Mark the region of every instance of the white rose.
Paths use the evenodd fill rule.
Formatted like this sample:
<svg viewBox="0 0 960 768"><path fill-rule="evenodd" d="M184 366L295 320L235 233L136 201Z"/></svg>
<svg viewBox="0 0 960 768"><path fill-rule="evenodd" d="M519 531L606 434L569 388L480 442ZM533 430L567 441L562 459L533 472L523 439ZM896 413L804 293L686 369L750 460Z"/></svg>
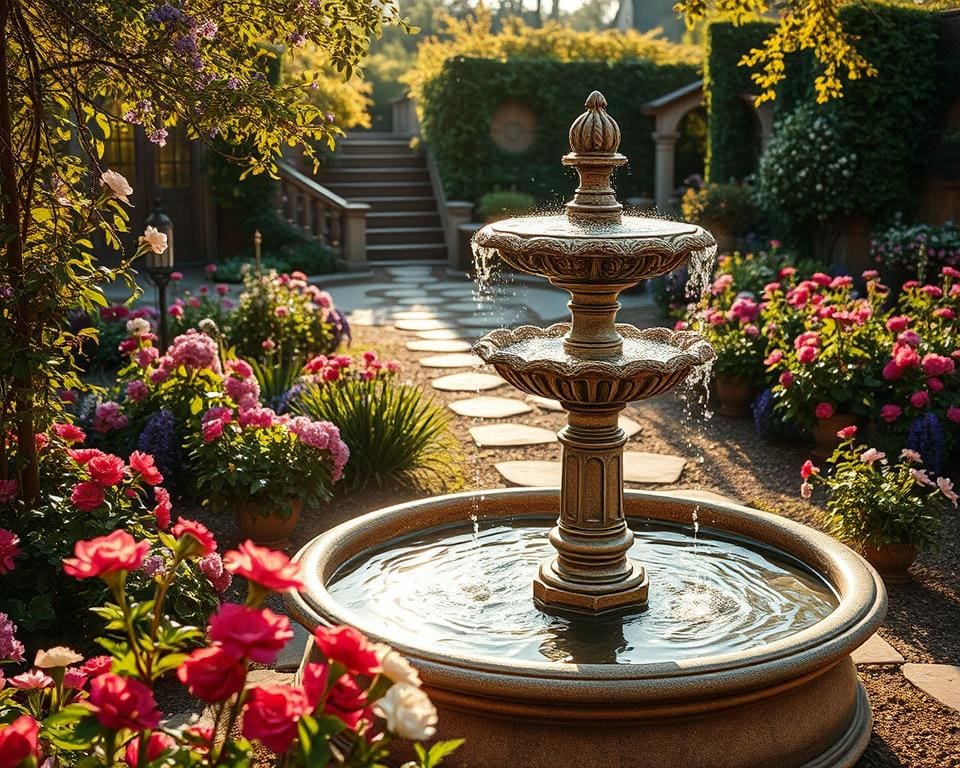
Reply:
<svg viewBox="0 0 960 768"><path fill-rule="evenodd" d="M394 683L405 683L419 688L422 684L417 670L409 663L407 659L386 644L377 644L375 648L381 664L383 675Z"/></svg>
<svg viewBox="0 0 960 768"><path fill-rule="evenodd" d="M403 739L422 741L430 738L436 733L437 714L436 709L428 697L421 689L405 683L398 683L391 687L383 698L374 703L375 713L386 720L388 730Z"/></svg>
<svg viewBox="0 0 960 768"><path fill-rule="evenodd" d="M150 324L145 318L135 318L127 322L126 325L127 332L132 336L142 336L150 332Z"/></svg>
<svg viewBox="0 0 960 768"><path fill-rule="evenodd" d="M101 180L111 191L114 197L129 205L130 203L128 196L133 193L133 189L123 175L110 169L101 174Z"/></svg>
<svg viewBox="0 0 960 768"><path fill-rule="evenodd" d="M155 254L161 254L167 249L167 235L158 231L155 227L147 226L143 235L139 239L140 243L146 243Z"/></svg>
<svg viewBox="0 0 960 768"><path fill-rule="evenodd" d="M36 655L34 665L38 668L55 668L66 667L79 662L83 661L84 657L68 647L58 646L45 650L39 650Z"/></svg>

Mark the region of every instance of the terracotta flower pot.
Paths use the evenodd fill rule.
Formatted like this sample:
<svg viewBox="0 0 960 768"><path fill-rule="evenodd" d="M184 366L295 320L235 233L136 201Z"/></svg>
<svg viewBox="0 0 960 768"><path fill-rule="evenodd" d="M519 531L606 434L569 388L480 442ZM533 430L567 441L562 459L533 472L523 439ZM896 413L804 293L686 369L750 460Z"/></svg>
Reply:
<svg viewBox="0 0 960 768"><path fill-rule="evenodd" d="M886 583L904 583L912 580L908 570L913 563L918 553L917 548L909 544L891 543L878 548L867 544L861 544L860 551L863 556L878 572L883 578Z"/></svg>
<svg viewBox="0 0 960 768"><path fill-rule="evenodd" d="M258 503L248 503L239 505L236 510L237 521L242 537L252 539L255 543L265 546L280 548L288 544L294 530L299 520L302 506L300 500L295 500L292 504L292 511L289 517L284 517L273 511L262 514L271 508L270 502Z"/></svg>
<svg viewBox="0 0 960 768"><path fill-rule="evenodd" d="M837 436L837 432L846 427L856 424L856 416L848 413L836 413L828 419L818 420L811 431L816 445L813 451L814 455L819 458L825 458L829 457L842 440Z"/></svg>
<svg viewBox="0 0 960 768"><path fill-rule="evenodd" d="M719 405L716 411L721 415L731 417L743 417L751 414L751 404L757 392L755 385L748 379L736 376L721 375L714 379L714 389Z"/></svg>

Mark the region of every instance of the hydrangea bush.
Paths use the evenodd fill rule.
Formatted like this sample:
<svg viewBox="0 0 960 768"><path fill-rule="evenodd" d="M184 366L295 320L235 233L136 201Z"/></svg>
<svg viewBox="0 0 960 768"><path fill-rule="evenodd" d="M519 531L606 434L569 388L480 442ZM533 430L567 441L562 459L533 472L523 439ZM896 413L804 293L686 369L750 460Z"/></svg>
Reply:
<svg viewBox="0 0 960 768"><path fill-rule="evenodd" d="M108 600L95 610L106 626L98 641L109 654L88 659L64 645L37 652L32 667L10 676L0 695L0 750L4 765L112 765L245 766L252 762L255 744L276 755L277 764L369 768L384 764L392 739L429 740L436 732L437 712L422 688L417 670L388 646L374 644L350 627L318 627L313 635L319 658L305 665L300 684L247 684L251 663L271 664L294 635L288 618L262 606L268 594L301 588L297 565L283 554L245 542L222 557L223 572L246 579L248 586L245 604L225 603L205 622L207 631L172 620L166 608L170 589L184 563L196 565L217 554L216 539L199 524L185 520L159 536L167 555L153 576L151 594L140 598L129 590L129 577L145 568L153 544L123 530L77 542L72 556L62 560L63 573L79 581L99 583ZM213 711L212 722L175 726L159 706L153 690L160 679L174 676L196 701ZM21 663L24 653L10 620L0 614L0 658L12 663ZM428 750L417 744L418 766L434 766L460 745L458 741L436 743Z"/></svg>

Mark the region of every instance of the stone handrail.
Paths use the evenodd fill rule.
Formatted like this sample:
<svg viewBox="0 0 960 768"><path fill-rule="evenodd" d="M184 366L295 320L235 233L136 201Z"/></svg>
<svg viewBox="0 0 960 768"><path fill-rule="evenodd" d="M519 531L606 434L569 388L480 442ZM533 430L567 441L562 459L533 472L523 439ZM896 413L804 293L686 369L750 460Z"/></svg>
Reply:
<svg viewBox="0 0 960 768"><path fill-rule="evenodd" d="M367 264L366 245L366 218L370 208L369 204L351 202L329 190L287 162L281 161L278 165L279 184L278 211L283 218L315 240L339 253L341 259L349 270L365 269Z"/></svg>

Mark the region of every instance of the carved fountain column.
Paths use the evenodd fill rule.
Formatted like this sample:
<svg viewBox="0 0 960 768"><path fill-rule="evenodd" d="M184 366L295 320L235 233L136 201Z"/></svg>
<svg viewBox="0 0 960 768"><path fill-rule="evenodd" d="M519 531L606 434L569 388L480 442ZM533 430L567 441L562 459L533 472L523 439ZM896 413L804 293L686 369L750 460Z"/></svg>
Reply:
<svg viewBox="0 0 960 768"><path fill-rule="evenodd" d="M558 399L567 411L567 425L558 433L562 448L562 480L558 523L548 536L557 553L542 564L534 581L534 599L542 606L594 614L642 606L647 600L648 580L643 566L627 557L634 540L623 512L623 450L627 438L617 422L626 403L662 393L683 380L693 367L713 358L713 349L695 333L657 329L641 330L616 323L619 293L640 281L670 271L685 262L693 251L713 246L713 237L697 226L624 216L611 184L612 171L628 161L618 150L621 130L607 113L605 98L595 90L586 101L586 111L576 119L569 130L570 151L561 161L578 172L580 184L562 217L514 219L489 225L476 234L477 245L496 249L503 260L523 271L541 275L570 293L571 322L544 329L528 326L494 331L476 343L476 352L510 382L525 392Z"/></svg>

